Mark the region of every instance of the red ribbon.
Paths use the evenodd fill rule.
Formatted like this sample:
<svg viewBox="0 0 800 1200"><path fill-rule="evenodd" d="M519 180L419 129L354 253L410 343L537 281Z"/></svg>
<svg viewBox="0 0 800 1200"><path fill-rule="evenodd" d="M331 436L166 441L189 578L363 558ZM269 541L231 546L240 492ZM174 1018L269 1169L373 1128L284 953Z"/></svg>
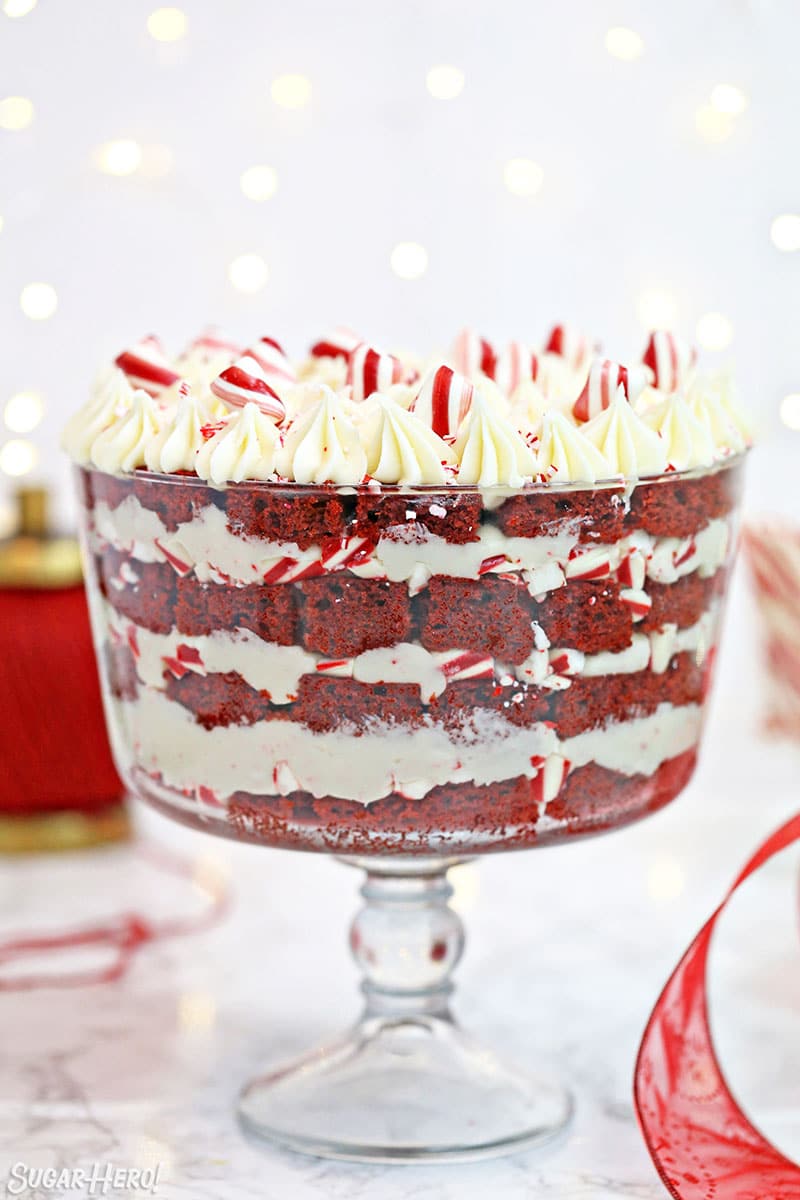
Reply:
<svg viewBox="0 0 800 1200"><path fill-rule="evenodd" d="M25 991L48 987L75 987L115 981L126 973L136 952L143 946L161 939L204 931L221 919L229 905L229 894L220 881L198 877L194 863L182 859L155 845L141 845L134 851L152 865L193 883L206 893L208 902L202 914L172 919L156 923L135 913L122 913L94 926L46 935L34 935L0 941L0 991ZM3 977L3 968L13 962L54 952L84 951L88 949L108 949L111 954L108 964L87 970Z"/></svg>
<svg viewBox="0 0 800 1200"><path fill-rule="evenodd" d="M800 814L773 833L748 861L724 899L687 950L661 994L648 1023L639 1051L634 1078L634 1100L641 1130L658 1173L674 1200L800 1200L800 1168L771 1145L745 1116L731 1094L715 1053L709 1025L706 982L708 952L716 923L739 886L771 858L800 838Z"/></svg>

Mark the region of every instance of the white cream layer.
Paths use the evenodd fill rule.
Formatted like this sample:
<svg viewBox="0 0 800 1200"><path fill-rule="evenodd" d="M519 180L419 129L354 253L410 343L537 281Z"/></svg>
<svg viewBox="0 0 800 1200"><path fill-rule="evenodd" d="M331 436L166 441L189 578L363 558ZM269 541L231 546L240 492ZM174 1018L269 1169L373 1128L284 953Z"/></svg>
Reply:
<svg viewBox="0 0 800 1200"><path fill-rule="evenodd" d="M237 790L266 795L285 795L300 789L316 797L333 796L368 804L395 792L420 800L435 786L451 783L486 785L520 776L536 777L543 761L555 755L567 760L573 769L591 762L627 775L652 774L661 763L697 745L701 733L702 709L696 705L677 707L664 703L650 716L597 728L563 740L545 723L519 729L494 712L475 709L462 729L454 733L432 723L415 728L375 721L367 731L357 733L344 727L334 732L317 732L288 720L265 721L251 726L219 727L209 730L195 723L192 714L157 691L146 690L134 702L107 697L114 741L122 761L160 775L168 786L195 794L200 787L210 788L222 802Z"/></svg>
<svg viewBox="0 0 800 1200"><path fill-rule="evenodd" d="M529 538L507 536L496 526L482 526L478 542L455 545L436 535L421 536L415 527L395 527L402 540L380 539L364 562L344 568L362 578L376 577L407 583L412 594L421 589L433 575L477 580L482 574L520 572L532 596L556 589L571 579L608 578L632 557L641 563L641 575L659 583L670 583L697 570L703 578L714 574L727 559L731 536L729 521L715 518L694 536L683 538L656 538L639 530L613 544L587 547L579 544L576 522L567 523L554 535ZM107 544L143 562L170 562L182 575L192 570L199 580L240 584L260 582L268 575L273 582L289 582L320 561L322 552L317 545L301 550L295 543L275 543L230 532L224 512L211 505L170 534L156 513L143 507L132 494L115 509L100 501L90 513L90 549L100 554ZM347 560L348 546L329 563L330 569ZM351 539L354 552L361 542Z"/></svg>
<svg viewBox="0 0 800 1200"><path fill-rule="evenodd" d="M330 659L297 646L283 646L265 641L249 630L215 631L208 635L156 634L125 619L104 601L101 610L113 641L127 642L135 653L138 678L148 687L165 690L164 671L173 664L173 673L195 672L202 675L236 672L255 690L268 692L273 703L280 705L295 701L302 676L348 677L364 683L403 683L418 686L423 703L440 696L450 681L486 677L511 688L519 682L557 689L568 687L572 678L634 673L650 668L657 673L663 672L674 654L684 651L694 652L700 666L715 635L717 604L713 605L694 626L680 630L672 623L659 632L633 634L632 644L623 651L586 654L571 648L536 648L524 663L512 668L489 656L485 657L459 650L432 653L418 643L399 643L394 646L370 650L349 659Z"/></svg>

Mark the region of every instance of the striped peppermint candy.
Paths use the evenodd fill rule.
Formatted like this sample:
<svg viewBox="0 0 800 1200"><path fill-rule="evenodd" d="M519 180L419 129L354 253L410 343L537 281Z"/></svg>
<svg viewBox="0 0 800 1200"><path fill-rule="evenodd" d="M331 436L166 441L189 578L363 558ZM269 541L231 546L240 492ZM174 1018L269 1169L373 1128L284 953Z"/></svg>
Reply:
<svg viewBox="0 0 800 1200"><path fill-rule="evenodd" d="M494 379L497 367L497 355L490 343L472 330L464 329L459 334L452 345L451 356L457 371L470 378L480 373Z"/></svg>
<svg viewBox="0 0 800 1200"><path fill-rule="evenodd" d="M210 385L212 393L232 408L240 408L251 402L255 403L265 415L269 416L279 425L285 416L285 408L281 399L269 384L259 363L249 355L244 355L219 375Z"/></svg>
<svg viewBox="0 0 800 1200"><path fill-rule="evenodd" d="M437 667L444 675L449 682L471 679L490 679L494 677L495 664L493 658L482 653L457 650L438 653L433 656Z"/></svg>
<svg viewBox="0 0 800 1200"><path fill-rule="evenodd" d="M410 409L440 437L449 441L454 440L460 425L471 406L474 390L472 382L445 365L441 365L427 376Z"/></svg>
<svg viewBox="0 0 800 1200"><path fill-rule="evenodd" d="M267 379L271 379L279 383L290 383L296 381L296 372L281 346L276 340L263 336L259 341L248 348L246 354L252 358L258 363Z"/></svg>
<svg viewBox="0 0 800 1200"><path fill-rule="evenodd" d="M613 361L596 359L592 364L585 385L573 407L573 414L577 420L585 422L609 407L617 391L621 386L628 401L633 403L647 384L645 369L629 368Z"/></svg>
<svg viewBox="0 0 800 1200"><path fill-rule="evenodd" d="M642 357L642 363L652 371L654 387L667 392L675 392L685 380L687 374L696 361L696 351L690 345L669 332L663 331L652 331Z"/></svg>
<svg viewBox="0 0 800 1200"><path fill-rule="evenodd" d="M573 367L577 368L584 362L590 351L589 340L565 324L558 324L552 329L545 346L545 352L554 354L562 358Z"/></svg>
<svg viewBox="0 0 800 1200"><path fill-rule="evenodd" d="M207 360L222 354L229 354L232 360L240 357L243 351L242 346L232 341L213 327L208 327L190 342L181 356L182 360L189 358L203 358Z"/></svg>
<svg viewBox="0 0 800 1200"><path fill-rule="evenodd" d="M522 382L537 381L540 365L538 355L523 343L518 341L512 341L501 353L498 359L495 378L502 388L508 393L513 393Z"/></svg>
<svg viewBox="0 0 800 1200"><path fill-rule="evenodd" d="M348 358L350 355L363 340L357 333L347 327L337 326L327 335L313 345L310 350L310 356L317 357Z"/></svg>
<svg viewBox="0 0 800 1200"><path fill-rule="evenodd" d="M354 401L362 401L374 393L384 390L402 379L403 369L400 360L389 354L376 349L362 341L355 348L348 358L347 382L352 388L352 393Z"/></svg>
<svg viewBox="0 0 800 1200"><path fill-rule="evenodd" d="M138 342L132 349L124 351L115 358L115 365L123 371L131 385L142 389L155 398L181 377L171 366L158 339L152 334Z"/></svg>

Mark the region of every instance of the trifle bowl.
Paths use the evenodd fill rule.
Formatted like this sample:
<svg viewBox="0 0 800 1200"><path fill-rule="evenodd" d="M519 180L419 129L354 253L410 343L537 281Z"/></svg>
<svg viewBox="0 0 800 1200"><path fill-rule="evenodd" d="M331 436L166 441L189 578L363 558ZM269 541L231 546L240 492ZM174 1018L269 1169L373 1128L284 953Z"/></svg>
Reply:
<svg viewBox="0 0 800 1200"><path fill-rule="evenodd" d="M393 1160L472 1157L548 1140L565 1128L572 1110L568 1092L552 1080L505 1066L460 1029L450 1012L451 975L464 945L446 874L453 865L483 853L532 848L621 826L663 807L685 787L696 763L732 553L747 431L725 380L697 374L692 358L671 335L654 334L641 363L629 368L590 357L562 328L538 355L515 344L497 356L484 340L462 334L450 354L425 366L387 355L338 330L295 367L270 338L242 350L208 334L174 364L151 339L119 357L117 370L66 431L76 468L93 629L114 756L130 789L169 816L211 833L268 846L333 854L365 871L364 906L353 923L349 944L363 973L364 1011L355 1027L335 1043L258 1075L242 1091L238 1113L246 1130L319 1155Z"/></svg>

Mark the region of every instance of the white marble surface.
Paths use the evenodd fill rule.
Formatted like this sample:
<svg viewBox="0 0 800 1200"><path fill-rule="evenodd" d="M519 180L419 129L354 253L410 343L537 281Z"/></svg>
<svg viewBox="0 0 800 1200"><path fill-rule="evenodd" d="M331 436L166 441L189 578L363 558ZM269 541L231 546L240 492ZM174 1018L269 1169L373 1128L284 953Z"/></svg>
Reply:
<svg viewBox="0 0 800 1200"><path fill-rule="evenodd" d="M492 1193L509 1200L536 1197L582 1200L665 1196L640 1140L630 1101L633 1060L646 1017L669 971L756 842L798 806L798 747L767 745L756 738L756 703L751 688L755 651L749 640L735 638L726 652L702 766L688 792L668 810L625 832L548 851L496 856L458 869L456 900L468 925L467 953L457 973L456 1011L462 1022L520 1064L557 1066L577 1094L577 1117L566 1141L548 1150L468 1166L398 1167L334 1164L246 1144L232 1117L238 1085L260 1062L293 1053L346 1024L356 1013L356 972L346 950L345 931L357 901L355 872L325 858L232 845L181 829L150 813L137 814L142 833L214 864L227 873L236 899L230 915L211 932L145 947L122 982L98 987L0 993L0 1189L13 1162L71 1167L98 1160L129 1166L163 1163L158 1197L299 1200L420 1197L424 1200L469 1200ZM730 1079L752 1113L789 1153L800 1151L797 1081L800 1076L800 947L797 943L797 860L788 853L742 897L725 923L714 957L715 1028ZM88 923L131 908L155 918L199 903L193 889L145 866L128 848L65 857L6 862L0 871L0 933ZM747 599L737 595L732 627L749 627Z"/></svg>

